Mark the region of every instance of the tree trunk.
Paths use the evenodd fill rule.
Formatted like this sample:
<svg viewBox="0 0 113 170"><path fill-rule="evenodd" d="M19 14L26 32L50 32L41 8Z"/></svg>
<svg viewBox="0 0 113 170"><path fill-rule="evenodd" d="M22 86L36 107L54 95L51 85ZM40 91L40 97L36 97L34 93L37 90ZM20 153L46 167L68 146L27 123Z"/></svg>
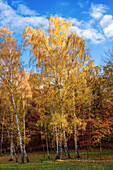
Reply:
<svg viewBox="0 0 113 170"><path fill-rule="evenodd" d="M18 160L15 149L14 144L13 145L13 150L16 160L17 163L18 161Z"/></svg>
<svg viewBox="0 0 113 170"><path fill-rule="evenodd" d="M23 107L24 112L23 117L23 123L24 135L24 142L23 146L24 152L27 162L29 162L29 159L26 152L25 145L26 145L25 142L26 137L25 130L25 107L24 102L22 97Z"/></svg>
<svg viewBox="0 0 113 170"><path fill-rule="evenodd" d="M65 147L65 150L68 156L68 158L71 158L69 153L67 144L66 137L65 130L63 130L64 134Z"/></svg>
<svg viewBox="0 0 113 170"><path fill-rule="evenodd" d="M14 109L16 121L17 125L18 135L20 144L21 156L22 163L24 163L24 156L22 144L21 136L19 124L17 114L15 105L13 97L12 96L12 101Z"/></svg>
<svg viewBox="0 0 113 170"><path fill-rule="evenodd" d="M11 67L10 70L10 85L11 91L10 89L11 94L11 98L14 111L16 120L17 127L19 140L20 144L21 156L22 163L24 163L24 155L23 151L22 142L20 130L18 119L16 108L15 101L14 100L13 93L12 80Z"/></svg>
<svg viewBox="0 0 113 170"><path fill-rule="evenodd" d="M57 125L56 127L56 131L55 129L56 137L56 142L57 152L56 159L60 159L59 154L59 149L58 138L57 129Z"/></svg>
<svg viewBox="0 0 113 170"><path fill-rule="evenodd" d="M78 151L77 140L77 131L76 122L74 125L74 132L75 146L75 153L77 158L80 158ZM76 119L76 115L75 106L75 91L73 87L73 109L74 119Z"/></svg>
<svg viewBox="0 0 113 170"><path fill-rule="evenodd" d="M17 163L18 161L18 160L15 149L13 142L12 140L12 148L12 149L14 153L16 160ZM8 135L9 139L10 139L10 135L7 127L5 122L4 122ZM11 144L10 145L11 147ZM11 141L10 141L10 142L11 142Z"/></svg>
<svg viewBox="0 0 113 170"><path fill-rule="evenodd" d="M78 151L77 138L77 130L76 123L74 127L75 135L75 149L76 157L79 158L80 158Z"/></svg>
<svg viewBox="0 0 113 170"><path fill-rule="evenodd" d="M26 149L24 147L24 152L27 162L29 162L29 159L26 152Z"/></svg>
<svg viewBox="0 0 113 170"><path fill-rule="evenodd" d="M62 127L60 131L61 132L60 141L60 150L59 154L60 156L60 160L62 157Z"/></svg>
<svg viewBox="0 0 113 170"><path fill-rule="evenodd" d="M59 150L59 144L58 139L57 126L55 126L55 130L56 142L56 147L57 151L55 152L57 152L56 159L60 159ZM54 102L53 93L51 93L52 99L53 113L54 115L55 113L55 109Z"/></svg>

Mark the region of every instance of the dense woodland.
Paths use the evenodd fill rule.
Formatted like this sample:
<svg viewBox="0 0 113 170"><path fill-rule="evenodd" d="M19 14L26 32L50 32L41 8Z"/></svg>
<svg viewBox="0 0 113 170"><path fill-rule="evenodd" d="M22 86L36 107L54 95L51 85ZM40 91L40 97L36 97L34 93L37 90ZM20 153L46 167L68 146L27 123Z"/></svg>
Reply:
<svg viewBox="0 0 113 170"><path fill-rule="evenodd" d="M75 156L79 159L79 150L85 150L89 151L93 149L113 149L113 51L109 50L106 54L106 58L103 67L95 66L89 55L89 51L86 46L84 38L80 37L74 32L70 32L71 22L58 17L59 16L53 17L51 16L48 20L49 24L48 28L48 32L46 32L41 28L35 29L31 27L27 27L24 31L22 41L23 45L21 48L17 45L17 41L10 30L4 27L0 27L0 151L1 157L5 152L10 152L10 160L13 160L13 153L15 156L18 162L17 153L21 152L22 158L22 162L24 162L24 154L28 162L29 160L26 152L46 151L49 159L49 152L52 151L56 152L56 159L60 159L64 153L70 158L69 150L75 150ZM24 67L20 58L22 49L29 50L31 55L29 63L34 66L34 70L29 71Z"/></svg>

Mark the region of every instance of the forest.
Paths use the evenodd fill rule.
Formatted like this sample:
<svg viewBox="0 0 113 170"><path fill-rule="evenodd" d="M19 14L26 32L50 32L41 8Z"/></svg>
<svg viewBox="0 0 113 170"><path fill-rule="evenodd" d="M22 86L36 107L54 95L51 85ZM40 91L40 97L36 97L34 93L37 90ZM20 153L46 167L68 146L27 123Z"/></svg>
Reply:
<svg viewBox="0 0 113 170"><path fill-rule="evenodd" d="M27 153L40 152L46 152L47 158L50 159L50 152L54 152L56 155L56 159L62 159L64 154L65 154L67 158L71 158L70 151L74 150L75 157L80 158L79 151L83 150L87 151L87 155L91 150L100 150L100 154L103 149L113 150L113 49L109 49L103 57L103 65L95 66L93 61L90 56L90 52L86 45L85 39L70 31L72 24L67 20L62 19L57 16L53 17L51 15L48 21L48 32L46 32L41 28L26 27L22 35L22 46L18 45L18 43L12 32L8 28L0 27L0 154L1 158L5 153L10 153L10 162L14 156L18 163L18 158L17 154L21 152L21 160L24 164L25 158L28 163L30 161ZM33 69L27 69L20 58L22 54L22 50L30 52L30 58L28 62ZM25 59L29 58L27 55Z"/></svg>

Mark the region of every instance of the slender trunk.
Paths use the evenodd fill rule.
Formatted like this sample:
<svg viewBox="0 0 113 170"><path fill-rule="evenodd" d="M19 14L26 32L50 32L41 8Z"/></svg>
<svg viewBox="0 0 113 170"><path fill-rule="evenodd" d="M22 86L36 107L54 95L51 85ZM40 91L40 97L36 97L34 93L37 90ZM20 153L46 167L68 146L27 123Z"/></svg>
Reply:
<svg viewBox="0 0 113 170"><path fill-rule="evenodd" d="M19 127L19 122L18 121L17 113L15 112L16 123L17 123L17 130L18 130L19 142L20 142L21 158L23 164L24 163L24 153L23 154L22 139L21 139L20 127ZM15 108L15 107L14 107ZM15 111L16 111L16 110Z"/></svg>
<svg viewBox="0 0 113 170"><path fill-rule="evenodd" d="M15 149L14 144L13 145L13 150L16 160L17 163L18 161L18 160Z"/></svg>
<svg viewBox="0 0 113 170"><path fill-rule="evenodd" d="M61 132L60 139L60 160L62 157L62 126L60 132Z"/></svg>
<svg viewBox="0 0 113 170"><path fill-rule="evenodd" d="M57 152L56 159L60 159L59 154L59 148L58 139L57 126L56 127L55 131L56 135L56 142Z"/></svg>
<svg viewBox="0 0 113 170"><path fill-rule="evenodd" d="M23 123L24 135L24 139L23 148L24 152L27 162L29 162L29 159L26 152L25 145L26 145L25 141L26 137L25 128L25 107L23 99L22 98L23 104L23 108L24 112L23 117Z"/></svg>
<svg viewBox="0 0 113 170"><path fill-rule="evenodd" d="M58 138L57 125L55 128L56 143L56 147L57 149L56 153L57 151L56 159L60 159L59 154L59 145ZM53 109L53 114L55 114L55 108L54 104L53 95L51 93L52 97L52 101Z"/></svg>
<svg viewBox="0 0 113 170"><path fill-rule="evenodd" d="M45 131L46 141L47 153L48 159L50 159L49 153L48 142L47 132L46 125L45 126Z"/></svg>
<svg viewBox="0 0 113 170"><path fill-rule="evenodd" d="M16 160L17 163L18 161L18 160L15 149L13 142L12 140L12 148L12 149L14 153ZM4 123L8 134L9 140L10 138L10 136L9 131L7 127L5 121ZM10 141L10 142L11 142L11 141Z"/></svg>
<svg viewBox="0 0 113 170"><path fill-rule="evenodd" d="M24 147L24 152L27 162L29 162L29 159L26 152L26 149Z"/></svg>
<svg viewBox="0 0 113 170"><path fill-rule="evenodd" d="M61 131L60 144L60 160L62 157L62 143L63 131L63 127L62 129L63 124L61 124L61 128L60 133ZM60 86L59 93L61 106L61 115L65 114L63 112L63 101L61 93L61 80L60 82Z"/></svg>
<svg viewBox="0 0 113 170"><path fill-rule="evenodd" d="M57 126L55 128L56 143L57 152L56 159L59 159L59 146L58 139ZM53 97L53 94L51 94L52 98L52 102L53 110L53 114L55 114L55 109ZM55 149L55 144L54 147Z"/></svg>
<svg viewBox="0 0 113 170"><path fill-rule="evenodd" d="M22 163L24 163L24 155L23 151L22 142L20 130L18 119L16 108L15 101L14 102L13 91L12 82L12 78L11 67L10 70L10 84L11 92L10 90L11 94L11 97L12 103L14 110L16 121L18 133L19 140L20 144L21 156Z"/></svg>
<svg viewBox="0 0 113 170"><path fill-rule="evenodd" d="M71 158L69 153L67 144L66 137L65 130L63 130L64 134L65 147L65 150L68 156L68 158Z"/></svg>
<svg viewBox="0 0 113 170"><path fill-rule="evenodd" d="M77 127L75 122L74 127L74 132L75 146L75 153L77 158L80 158L78 151L77 140ZM74 119L76 119L76 115L75 106L75 91L73 87L73 109Z"/></svg>
<svg viewBox="0 0 113 170"><path fill-rule="evenodd" d="M79 158L80 158L78 151L77 138L77 131L76 122L74 127L75 135L75 149L76 157Z"/></svg>
<svg viewBox="0 0 113 170"><path fill-rule="evenodd" d="M58 138L57 125L56 124L55 129L56 143L56 147L57 151L55 152L57 152L56 157L56 159L60 159L59 150L59 143ZM53 93L51 93L52 99L53 113L54 115L55 113L55 107L54 102ZM54 148L55 148L55 147L54 146Z"/></svg>

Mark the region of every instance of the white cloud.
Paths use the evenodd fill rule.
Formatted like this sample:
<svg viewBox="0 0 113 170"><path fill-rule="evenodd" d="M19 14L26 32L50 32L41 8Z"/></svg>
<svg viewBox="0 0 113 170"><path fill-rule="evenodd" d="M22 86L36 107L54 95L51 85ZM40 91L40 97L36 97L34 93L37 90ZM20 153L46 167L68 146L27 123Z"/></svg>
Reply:
<svg viewBox="0 0 113 170"><path fill-rule="evenodd" d="M40 26L44 27L42 26L46 27L48 25L48 21L46 17L22 17L24 18L20 18L22 19L22 23L28 24L29 25L33 25L35 27Z"/></svg>
<svg viewBox="0 0 113 170"><path fill-rule="evenodd" d="M22 31L26 28L25 27L29 26L38 27L42 26L43 28L47 28L48 22L48 20L46 16L26 16L28 17L22 16L15 10L5 2L5 3L2 1L0 1L0 25L3 25L10 28L13 31ZM31 10L29 11L32 12L33 15L33 11Z"/></svg>
<svg viewBox="0 0 113 170"><path fill-rule="evenodd" d="M112 15L104 15L104 16L100 22L101 27L105 27L112 23L113 23L113 19Z"/></svg>
<svg viewBox="0 0 113 170"><path fill-rule="evenodd" d="M103 29L104 33L105 34L107 38L109 38L113 37L113 21L112 23L108 25L108 26Z"/></svg>
<svg viewBox="0 0 113 170"><path fill-rule="evenodd" d="M86 39L92 40L90 41L94 43L94 44L98 44L103 42L105 39L103 35L96 30L97 29L91 28L92 29L88 28L90 29L82 30L82 36Z"/></svg>
<svg viewBox="0 0 113 170"><path fill-rule="evenodd" d="M78 34L76 35L82 36L82 30L77 26L73 25L70 30L70 31L75 32Z"/></svg>
<svg viewBox="0 0 113 170"><path fill-rule="evenodd" d="M36 16L37 13L26 6L21 4L18 4L17 6L17 10L15 10L5 2L4 4L4 2L0 0L0 25L3 25L7 27L16 33L22 33L23 30L28 26L38 27L42 27L43 29L47 29L48 27L48 20L46 16ZM86 22L82 20L80 21L79 21L75 18L67 18L72 22L72 26L71 31L76 31L79 36L83 36L86 40L90 40L90 42L95 43L95 44L103 42L105 39L104 35L101 33L100 33L98 29L94 29L93 24L94 24L94 20L90 20ZM112 29L112 25L108 25L104 30L105 35L108 37L110 37L113 33ZM25 8L26 10L26 14L22 15L24 11ZM18 1L18 3L21 3L21 1Z"/></svg>
<svg viewBox="0 0 113 170"><path fill-rule="evenodd" d="M108 11L108 7L107 6L102 4L96 5L92 4L91 6L91 10L90 14L93 18L98 20L98 19L102 18L103 14L106 13L107 9Z"/></svg>
<svg viewBox="0 0 113 170"><path fill-rule="evenodd" d="M72 26L71 31L74 31L72 32L76 31L76 32L79 36L84 38L85 39L90 40L90 42L92 42L94 44L98 44L102 43L105 39L104 36L95 29L91 28L86 29L82 29L82 27L80 28L76 26Z"/></svg>
<svg viewBox="0 0 113 170"><path fill-rule="evenodd" d="M69 18L69 21L73 22L71 23L78 26L82 26L81 25L83 21L79 21L75 18Z"/></svg>
<svg viewBox="0 0 113 170"><path fill-rule="evenodd" d="M34 16L39 14L35 11L33 10L31 10L26 6L22 4L19 4L17 10L18 13L22 15Z"/></svg>
<svg viewBox="0 0 113 170"><path fill-rule="evenodd" d="M97 44L102 43L105 39L104 35L98 31L99 30L93 28L91 24L93 23L92 19L90 22L89 20L89 23L82 21L79 22L78 20L74 18L73 18L68 19L72 22L72 26L71 30L72 32L76 31L76 33L80 36L85 38L86 39L91 41L92 43Z"/></svg>
<svg viewBox="0 0 113 170"><path fill-rule="evenodd" d="M109 38L113 37L113 16L111 15L104 15L101 21L100 20L100 24L106 37Z"/></svg>

